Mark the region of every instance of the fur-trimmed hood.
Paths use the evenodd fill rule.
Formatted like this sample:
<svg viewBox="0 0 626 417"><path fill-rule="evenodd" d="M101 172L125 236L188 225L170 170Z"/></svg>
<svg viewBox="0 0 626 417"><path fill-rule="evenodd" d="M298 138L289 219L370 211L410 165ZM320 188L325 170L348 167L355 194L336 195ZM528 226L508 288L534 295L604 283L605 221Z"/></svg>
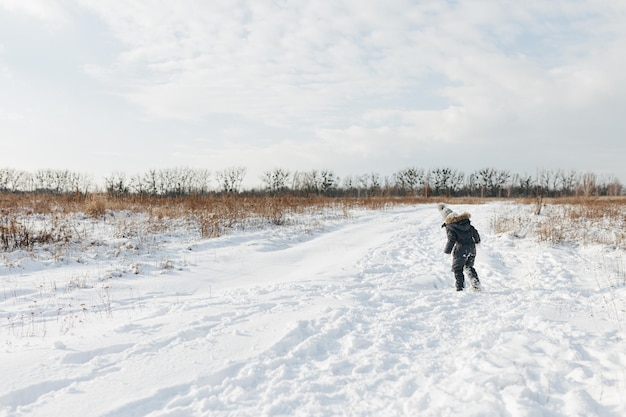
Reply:
<svg viewBox="0 0 626 417"><path fill-rule="evenodd" d="M453 213L449 214L443 221L447 224L455 223L459 222L463 220L469 220L471 216L468 212L464 212L460 214L457 214L453 212Z"/></svg>

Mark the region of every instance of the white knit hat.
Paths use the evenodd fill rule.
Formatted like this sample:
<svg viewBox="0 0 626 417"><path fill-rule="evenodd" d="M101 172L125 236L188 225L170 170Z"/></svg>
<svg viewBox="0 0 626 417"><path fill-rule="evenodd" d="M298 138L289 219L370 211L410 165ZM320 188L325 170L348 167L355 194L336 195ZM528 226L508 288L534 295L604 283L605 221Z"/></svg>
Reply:
<svg viewBox="0 0 626 417"><path fill-rule="evenodd" d="M457 216L457 214L452 210L448 207L446 206L442 203L438 203L437 207L440 212L441 215L443 220L446 221L447 216Z"/></svg>

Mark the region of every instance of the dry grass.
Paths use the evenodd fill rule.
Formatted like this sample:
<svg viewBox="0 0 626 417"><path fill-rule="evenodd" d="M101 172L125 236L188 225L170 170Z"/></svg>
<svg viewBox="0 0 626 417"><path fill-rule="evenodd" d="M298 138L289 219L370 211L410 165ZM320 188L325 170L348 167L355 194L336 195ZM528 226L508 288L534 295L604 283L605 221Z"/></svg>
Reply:
<svg viewBox="0 0 626 417"><path fill-rule="evenodd" d="M56 243L61 243L66 244L72 239L73 233L69 227L61 220L59 216L52 216L44 221L34 219L24 218L20 216L7 215L3 213L0 222L0 249L4 251L12 251L18 249L32 250L35 246Z"/></svg>
<svg viewBox="0 0 626 417"><path fill-rule="evenodd" d="M74 229L68 219L72 216L85 216L95 222L118 222L121 226L120 235L132 234L138 224L123 220L125 213L145 214L142 228L153 233L164 232L172 219L185 222L192 228L197 229L202 237L209 238L217 237L230 229L245 229L263 224L284 225L298 215L318 216L333 215L349 215L350 210L358 208L373 209L383 209L398 204L414 204L420 200L413 198L392 198L376 197L359 199L345 198L279 196L275 197L212 195L177 197L161 197L141 196L113 197L106 194L76 195L30 194L1 194L0 199L0 249L7 251L18 249L31 249L35 246L77 240L81 239L80 233Z"/></svg>
<svg viewBox="0 0 626 417"><path fill-rule="evenodd" d="M214 195L175 197L130 196L121 198L109 196L105 194L75 195L31 194L0 194L0 211L5 213L18 211L36 214L65 213L85 213L95 217L101 216L107 211L159 212L166 217L178 217L207 210L240 217L247 215L262 215L281 210L297 212L315 207L337 207L382 209L397 204L412 204L432 201L413 197L332 198L319 196L307 197L281 196L273 197Z"/></svg>
<svg viewBox="0 0 626 417"><path fill-rule="evenodd" d="M610 245L622 248L626 248L626 197L603 197L599 198L574 198L548 199L544 200L539 214L533 214L537 212L534 200L522 200L516 201L524 206L529 206L527 210L508 215L494 217L492 221L492 228L495 233L509 233L518 237L535 236L538 240L553 243L571 242L580 243L596 243Z"/></svg>
<svg viewBox="0 0 626 417"><path fill-rule="evenodd" d="M481 204L491 200L476 198L427 199L412 197L337 198L280 196L276 197L213 195L178 197L158 197L142 196L112 197L106 194L74 195L31 194L0 194L0 249L7 251L18 249L31 249L37 245L68 242L81 239L80 233L67 222L69 216L85 216L95 222L110 222L123 216L123 213L141 213L146 215L147 229L154 234L165 231L172 219L184 222L206 238L218 237L228 230L256 227L263 224L284 225L301 215L311 218L330 215L347 217L352 209L384 209L400 204L422 204L442 201L451 204ZM535 215L537 200L531 199L514 201L530 208L510 215L493 217L492 228L495 233L511 233L520 237L534 236L541 241L555 242L576 241L610 244L626 247L626 197L602 198L568 198L543 200L540 215ZM137 224L127 223L121 233L132 233Z"/></svg>

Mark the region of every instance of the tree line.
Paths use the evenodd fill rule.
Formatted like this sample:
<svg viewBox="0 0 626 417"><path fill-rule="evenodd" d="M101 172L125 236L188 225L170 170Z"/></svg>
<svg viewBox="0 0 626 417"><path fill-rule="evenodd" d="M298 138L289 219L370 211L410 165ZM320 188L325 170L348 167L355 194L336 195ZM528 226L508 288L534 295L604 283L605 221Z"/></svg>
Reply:
<svg viewBox="0 0 626 417"><path fill-rule="evenodd" d="M243 189L242 185L246 175L246 167L232 167L213 172L203 169L181 167L149 170L144 173L128 177L123 172L115 172L105 177L103 186L96 184L90 176L65 170L44 169L30 172L7 168L0 170L0 192L35 192L60 194L101 192L120 197L128 195L175 196L214 194L236 194L353 197L365 197L380 196L513 197L615 196L624 194L625 189L616 177L602 177L590 172L580 173L573 170L538 170L534 175L514 173L489 167L467 174L452 168L427 169L415 167L407 167L389 176L382 176L375 172L359 175L350 175L340 178L331 170L292 171L280 168L265 171L260 179L262 186L252 189Z"/></svg>

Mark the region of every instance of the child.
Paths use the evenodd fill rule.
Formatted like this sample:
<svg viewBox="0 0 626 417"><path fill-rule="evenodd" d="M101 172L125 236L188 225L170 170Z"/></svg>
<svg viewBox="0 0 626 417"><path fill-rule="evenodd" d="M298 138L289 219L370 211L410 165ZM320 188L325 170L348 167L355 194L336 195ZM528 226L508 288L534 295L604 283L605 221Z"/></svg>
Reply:
<svg viewBox="0 0 626 417"><path fill-rule="evenodd" d="M455 278L457 291L462 291L464 288L464 271L468 271L472 288L476 291L480 291L480 283L477 272L474 268L474 263L476 255L476 244L480 243L480 237L478 232L470 223L470 214L466 212L459 215L454 212L443 204L439 203L438 208L444 221L442 227L446 227L447 237L447 243L444 249L444 253L453 255L452 268Z"/></svg>

